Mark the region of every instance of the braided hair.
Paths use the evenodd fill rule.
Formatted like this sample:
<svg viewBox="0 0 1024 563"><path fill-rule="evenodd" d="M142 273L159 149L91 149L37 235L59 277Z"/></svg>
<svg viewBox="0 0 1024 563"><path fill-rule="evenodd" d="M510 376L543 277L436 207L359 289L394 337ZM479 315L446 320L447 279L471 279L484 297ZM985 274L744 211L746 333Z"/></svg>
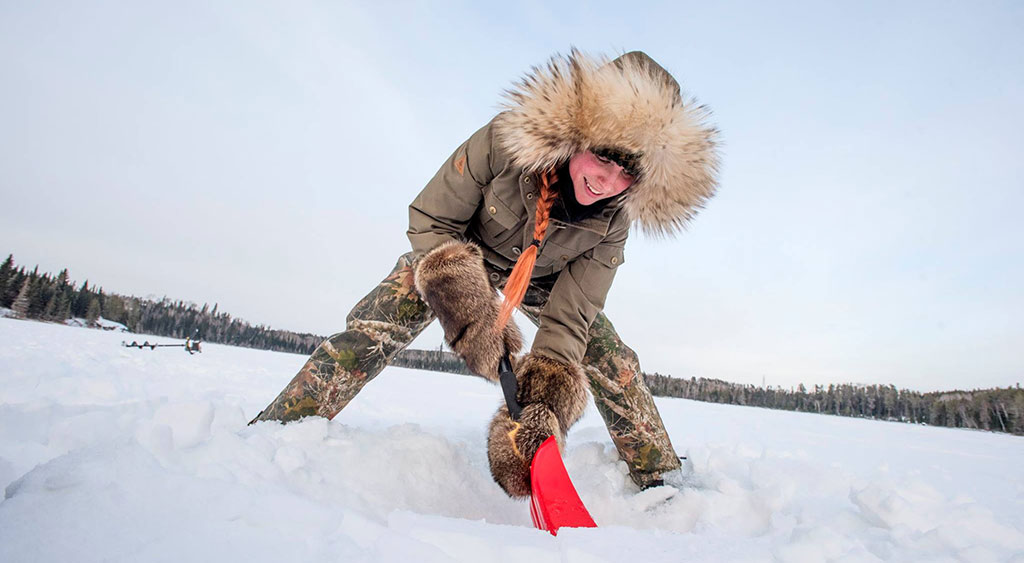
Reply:
<svg viewBox="0 0 1024 563"><path fill-rule="evenodd" d="M547 170L540 175L540 195L536 207L534 232L531 244L520 254L506 283L504 290L505 298L501 306L497 322L497 330L500 331L505 327L513 312L522 302L531 279L539 248L546 234L553 204L558 196L558 191L553 187L558 178L554 170Z"/></svg>

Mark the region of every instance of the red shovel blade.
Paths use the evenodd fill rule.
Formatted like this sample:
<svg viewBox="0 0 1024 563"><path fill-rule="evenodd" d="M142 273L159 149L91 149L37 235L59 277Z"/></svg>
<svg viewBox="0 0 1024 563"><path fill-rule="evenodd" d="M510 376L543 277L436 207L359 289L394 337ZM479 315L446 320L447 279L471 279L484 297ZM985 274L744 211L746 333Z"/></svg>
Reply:
<svg viewBox="0 0 1024 563"><path fill-rule="evenodd" d="M531 514L534 524L538 529L547 530L554 536L561 527L596 527L596 524L585 507L569 477L563 463L554 437L549 437L536 452L531 465Z"/></svg>

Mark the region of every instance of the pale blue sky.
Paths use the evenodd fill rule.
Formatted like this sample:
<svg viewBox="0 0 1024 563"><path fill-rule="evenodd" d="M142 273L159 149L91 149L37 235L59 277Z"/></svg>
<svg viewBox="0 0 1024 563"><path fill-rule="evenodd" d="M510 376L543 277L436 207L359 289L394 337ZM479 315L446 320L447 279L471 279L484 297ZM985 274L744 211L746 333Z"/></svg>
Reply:
<svg viewBox="0 0 1024 563"><path fill-rule="evenodd" d="M779 385L843 382L888 383L919 389L1011 385L1024 379L1024 230L1018 217L1024 207L1024 5L1019 2L723 3L502 3L500 10L471 3L387 3L385 7L335 2L0 2L0 251L52 272L68 265L74 279L98 281L111 291L211 302L251 322L324 334L340 331L349 308L381 279L406 248L406 206L451 151L496 112L500 92L527 69L574 45L594 54L644 49L677 77L689 93L712 108L724 142L720 191L683 236L669 242L633 236L605 311L649 371ZM433 328L415 346L437 346L441 333Z"/></svg>

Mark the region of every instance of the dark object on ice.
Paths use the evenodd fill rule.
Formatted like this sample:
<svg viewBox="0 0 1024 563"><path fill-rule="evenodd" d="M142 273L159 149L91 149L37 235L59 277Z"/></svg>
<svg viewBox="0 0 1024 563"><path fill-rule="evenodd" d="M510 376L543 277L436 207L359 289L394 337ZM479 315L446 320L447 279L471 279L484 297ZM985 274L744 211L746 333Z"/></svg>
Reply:
<svg viewBox="0 0 1024 563"><path fill-rule="evenodd" d="M185 349L190 355L196 353L201 353L200 342L189 337L186 341L184 345Z"/></svg>
<svg viewBox="0 0 1024 563"><path fill-rule="evenodd" d="M197 353L201 353L201 342L197 339L193 338L197 335L193 335L193 337L187 337L184 344L169 344L149 343L147 340L140 344L136 340L129 343L122 341L122 346L130 348L136 348L143 349L147 347L154 351L157 347L183 347L191 355Z"/></svg>

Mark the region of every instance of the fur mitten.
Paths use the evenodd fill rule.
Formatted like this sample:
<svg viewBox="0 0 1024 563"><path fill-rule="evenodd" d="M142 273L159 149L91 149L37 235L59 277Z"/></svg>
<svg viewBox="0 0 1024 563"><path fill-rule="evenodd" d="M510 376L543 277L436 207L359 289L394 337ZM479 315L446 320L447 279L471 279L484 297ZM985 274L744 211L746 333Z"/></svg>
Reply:
<svg viewBox="0 0 1024 563"><path fill-rule="evenodd" d="M488 455L492 476L507 494L514 497L529 496L531 492L530 479L530 466L537 450L548 437L555 436L561 450L566 433L582 414L586 404L586 391L582 369L577 364L567 364L532 352L519 361L516 370L519 388L518 399L524 409L518 421L512 421L506 407L502 406L495 415L490 425L488 439Z"/></svg>
<svg viewBox="0 0 1024 563"><path fill-rule="evenodd" d="M522 348L522 338L517 326L511 320L501 332L495 329L501 302L488 280L481 251L475 244L451 241L440 245L423 256L416 265L414 276L416 288L440 320L448 345L463 358L471 371L492 381L498 381L498 362L505 353L514 354Z"/></svg>

